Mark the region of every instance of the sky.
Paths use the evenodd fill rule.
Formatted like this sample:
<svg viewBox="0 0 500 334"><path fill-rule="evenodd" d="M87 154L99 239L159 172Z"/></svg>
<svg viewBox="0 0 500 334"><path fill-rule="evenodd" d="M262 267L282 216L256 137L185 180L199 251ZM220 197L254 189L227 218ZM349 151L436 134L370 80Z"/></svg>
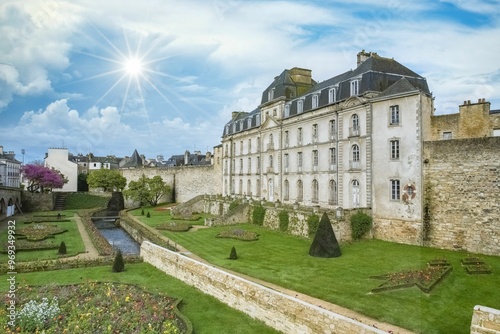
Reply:
<svg viewBox="0 0 500 334"><path fill-rule="evenodd" d="M204 154L220 143L224 124L230 120L232 111L252 111L259 105L262 92L283 70L298 67L311 69L313 78L320 82L356 67L356 54L362 50L376 52L381 56L394 59L426 78L435 99L435 114L456 113L465 99L475 103L481 97L491 102L491 109L500 109L500 0L407 1L403 0L341 0L337 1L303 0L182 0L105 0L2 0L0 6L0 141L5 151L14 151L18 160L27 163L43 159L48 148L66 147L73 154L130 156L135 150L149 158L199 151Z"/></svg>

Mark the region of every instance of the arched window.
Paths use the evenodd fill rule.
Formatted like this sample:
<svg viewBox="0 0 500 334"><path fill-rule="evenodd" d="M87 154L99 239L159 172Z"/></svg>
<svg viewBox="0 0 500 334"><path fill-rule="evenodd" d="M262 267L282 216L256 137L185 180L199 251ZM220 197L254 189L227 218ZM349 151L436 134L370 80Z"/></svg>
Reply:
<svg viewBox="0 0 500 334"><path fill-rule="evenodd" d="M317 180L315 178L312 182L312 201L313 203L317 203L319 200L319 185Z"/></svg>
<svg viewBox="0 0 500 334"><path fill-rule="evenodd" d="M352 126L353 130L359 130L359 116L357 114L353 114L351 119L352 121Z"/></svg>
<svg viewBox="0 0 500 334"><path fill-rule="evenodd" d="M259 199L261 192L260 181L258 178L256 181L256 195Z"/></svg>
<svg viewBox="0 0 500 334"><path fill-rule="evenodd" d="M284 182L284 200L289 200L289 182L290 181L286 180Z"/></svg>
<svg viewBox="0 0 500 334"><path fill-rule="evenodd" d="M361 161L360 160L360 150L359 145L355 144L353 144L351 149L352 151L352 161L357 162Z"/></svg>
<svg viewBox="0 0 500 334"><path fill-rule="evenodd" d="M352 204L353 207L359 207L360 203L360 188L359 181L355 179L351 183Z"/></svg>
<svg viewBox="0 0 500 334"><path fill-rule="evenodd" d="M337 188L336 183L334 180L330 180L329 183L329 204L332 205L337 205Z"/></svg>
<svg viewBox="0 0 500 334"><path fill-rule="evenodd" d="M228 189L229 191L228 187L228 183L227 178L224 182L224 194L227 195L228 193Z"/></svg>
<svg viewBox="0 0 500 334"><path fill-rule="evenodd" d="M268 197L269 201L274 201L274 185L273 180L271 177L268 181Z"/></svg>
<svg viewBox="0 0 500 334"><path fill-rule="evenodd" d="M239 195L242 195L243 193L243 182L240 178L239 183Z"/></svg>
<svg viewBox="0 0 500 334"><path fill-rule="evenodd" d="M246 195L251 197L252 196L251 181L252 180L247 180L247 191Z"/></svg>
<svg viewBox="0 0 500 334"><path fill-rule="evenodd" d="M301 180L298 180L297 185L297 202L302 202L303 200L303 184Z"/></svg>
<svg viewBox="0 0 500 334"><path fill-rule="evenodd" d="M273 157L271 154L269 157L269 168L273 168Z"/></svg>

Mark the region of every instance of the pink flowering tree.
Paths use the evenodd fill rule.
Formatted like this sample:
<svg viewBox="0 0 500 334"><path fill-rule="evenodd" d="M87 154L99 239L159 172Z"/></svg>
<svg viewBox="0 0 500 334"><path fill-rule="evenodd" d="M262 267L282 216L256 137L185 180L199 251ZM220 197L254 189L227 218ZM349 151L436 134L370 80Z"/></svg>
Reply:
<svg viewBox="0 0 500 334"><path fill-rule="evenodd" d="M67 181L62 174L58 171L54 169L38 164L28 164L23 166L21 170L23 175L28 181L28 185L27 190L31 192L46 192L50 191L55 188L62 188Z"/></svg>

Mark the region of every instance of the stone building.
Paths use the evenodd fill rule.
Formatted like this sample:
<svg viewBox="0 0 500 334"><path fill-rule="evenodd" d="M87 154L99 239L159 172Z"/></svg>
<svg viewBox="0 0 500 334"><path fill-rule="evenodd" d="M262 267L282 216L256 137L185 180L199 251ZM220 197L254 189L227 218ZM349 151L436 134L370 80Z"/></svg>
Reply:
<svg viewBox="0 0 500 334"><path fill-rule="evenodd" d="M375 233L385 234L384 230L411 229L416 239L420 237L422 206L422 162L423 140L430 126L430 118L433 108L432 97L424 78L393 59L362 51L357 56L357 67L320 83L312 79L310 70L298 68L283 71L263 92L261 104L252 112L234 112L232 118L225 126L222 139L223 152L222 195L235 195L290 204L296 203L333 210L371 208L377 227Z"/></svg>
<svg viewBox="0 0 500 334"><path fill-rule="evenodd" d="M67 180L62 189L53 189L54 192L77 192L78 176L78 164L69 160L69 153L67 148L49 148L44 161L44 165L47 167L53 168L59 171Z"/></svg>
<svg viewBox="0 0 500 334"><path fill-rule="evenodd" d="M20 176L21 162L15 159L15 155L13 151L4 151L3 146L0 146L0 186L7 187L20 188Z"/></svg>

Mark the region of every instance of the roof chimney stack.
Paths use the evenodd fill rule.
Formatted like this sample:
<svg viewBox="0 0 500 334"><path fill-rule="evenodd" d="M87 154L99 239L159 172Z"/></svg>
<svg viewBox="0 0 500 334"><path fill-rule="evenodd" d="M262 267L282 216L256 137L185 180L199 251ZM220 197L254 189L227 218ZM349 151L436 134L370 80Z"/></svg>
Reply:
<svg viewBox="0 0 500 334"><path fill-rule="evenodd" d="M365 61L369 58L373 56L377 56L377 53L375 52L365 52L364 48L362 51L357 54L357 65L358 67Z"/></svg>

